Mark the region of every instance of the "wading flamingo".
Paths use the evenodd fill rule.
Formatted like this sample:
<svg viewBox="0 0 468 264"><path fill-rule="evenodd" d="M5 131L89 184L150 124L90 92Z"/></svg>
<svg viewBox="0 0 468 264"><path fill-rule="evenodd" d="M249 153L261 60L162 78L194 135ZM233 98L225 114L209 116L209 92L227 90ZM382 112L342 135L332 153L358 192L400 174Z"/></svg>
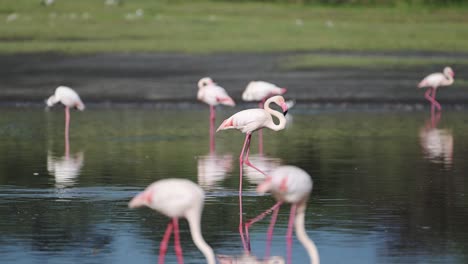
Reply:
<svg viewBox="0 0 468 264"><path fill-rule="evenodd" d="M263 109L264 102L270 97L276 95L282 95L287 92L287 88L281 88L271 83L263 81L251 81L247 86L242 95L242 99L245 101L259 101L259 107Z"/></svg>
<svg viewBox="0 0 468 264"><path fill-rule="evenodd" d="M231 106L235 106L235 102L227 93L223 87L217 85L212 79L208 77L203 77L205 78L200 79L198 83L198 88L197 99L209 105L210 107L210 120L212 123L215 119L215 106L221 104Z"/></svg>
<svg viewBox="0 0 468 264"><path fill-rule="evenodd" d="M47 107L51 107L57 103L62 103L65 107L65 141L68 142L69 127L70 119L70 108L76 108L81 111L85 110L85 106L81 100L78 94L72 89L68 87L64 86L59 86L55 91L54 95L50 96L46 101Z"/></svg>
<svg viewBox="0 0 468 264"><path fill-rule="evenodd" d="M267 246L267 252L266 257L269 257L269 245L270 247L274 227L280 206L284 203L291 203L291 208L287 233L287 257L288 263L291 263L292 251L292 229L293 223L295 228L297 238L305 248L309 255L311 264L320 264L318 251L313 241L307 235L304 224L306 205L307 207L307 201L312 190L313 184L312 180L309 174L300 168L293 166L280 166L271 173L265 180L257 186L257 192L261 194L270 191L277 202L273 207L246 223L246 227L247 241L249 241L248 236L248 228L254 223L260 220L268 214L273 212L270 225L268 229Z"/></svg>
<svg viewBox="0 0 468 264"><path fill-rule="evenodd" d="M173 219L168 223L168 225L160 245L159 264L163 264L172 230L174 230L174 238L175 250L177 257L179 263L183 263L182 249L180 243L178 219L182 217L186 218L189 224L191 236L194 243L197 247L204 255L208 264L216 264L215 257L213 250L204 240L201 233L201 216L204 204L204 192L197 184L185 179L163 179L148 186L144 191L133 198L129 203L129 207L133 208L145 206L157 211Z"/></svg>
<svg viewBox="0 0 468 264"><path fill-rule="evenodd" d="M454 71L448 66L444 68L443 73L433 73L427 76L418 84L418 88L429 87L425 93L425 98L430 101L433 107L435 106L440 112L441 106L435 99L436 95L436 91L439 86L448 86L454 83L454 75L455 77Z"/></svg>
<svg viewBox="0 0 468 264"><path fill-rule="evenodd" d="M243 163L253 168L265 175L265 173L251 164L249 160L249 153L251 137L253 132L262 128L266 127L275 131L278 131L284 129L286 125L286 119L284 115L286 115L288 109L284 99L282 96L275 96L270 98L265 102L264 109L257 108L244 110L237 113L222 122L222 124L218 127L217 131L229 129L237 129L246 134L245 140L240 154L239 161L240 168L239 187L240 224L239 228L245 251L247 249L243 234L243 227L242 220L243 216L242 211L242 191ZM269 107L270 103L274 103L282 108L283 113L274 110ZM272 115L279 119L279 123L275 124L273 121ZM244 158L244 152L246 157Z"/></svg>

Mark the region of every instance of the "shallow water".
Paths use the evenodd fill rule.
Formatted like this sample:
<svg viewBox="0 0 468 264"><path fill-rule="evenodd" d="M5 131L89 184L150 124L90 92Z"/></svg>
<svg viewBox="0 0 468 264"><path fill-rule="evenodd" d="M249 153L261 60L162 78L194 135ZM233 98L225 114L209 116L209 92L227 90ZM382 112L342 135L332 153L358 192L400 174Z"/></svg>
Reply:
<svg viewBox="0 0 468 264"><path fill-rule="evenodd" d="M187 178L199 183L205 189L207 196L203 220L204 237L217 254L242 254L242 245L238 231L238 155L243 142L243 135L237 131L223 131L216 134L216 151L210 153L207 109L196 108L183 109L137 108L95 109L91 108L83 112L73 112L71 117L70 152L66 158L63 130L63 112L58 107L48 112L38 108L0 108L0 258L2 263L153 263L157 261L159 244L168 221L166 217L147 209L130 210L126 207L129 200L151 182L168 177ZM251 162L267 171L281 164L297 165L308 171L314 180L314 189L308 204L305 228L318 247L322 263L466 263L468 254L468 201L465 180L468 170L468 116L466 111L444 111L439 121L431 122L430 111L349 111L330 109L309 109L300 106L291 110L291 120L286 130L278 132L263 131L263 153L259 153L257 133L253 137ZM244 210L246 218L252 218L273 205L275 200L268 196L257 196L255 186L263 177L247 168L244 183ZM273 255L286 256L286 234L289 206L284 206L280 212L272 245ZM252 251L258 257L264 256L269 218L251 227ZM186 263L204 263L204 258L191 241L186 222L181 220L181 238ZM293 263L307 263L308 255L300 243L294 239L293 250ZM218 114L217 124L235 110L223 108ZM171 245L165 263L176 263L175 254Z"/></svg>

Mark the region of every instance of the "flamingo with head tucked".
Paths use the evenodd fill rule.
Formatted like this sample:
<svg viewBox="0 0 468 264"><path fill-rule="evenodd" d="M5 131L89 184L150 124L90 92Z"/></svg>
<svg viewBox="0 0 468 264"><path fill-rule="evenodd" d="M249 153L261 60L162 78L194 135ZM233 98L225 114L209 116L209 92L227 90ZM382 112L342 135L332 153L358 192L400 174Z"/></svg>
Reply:
<svg viewBox="0 0 468 264"><path fill-rule="evenodd" d="M429 87L425 94L425 98L430 101L433 107L435 106L440 112L441 108L440 104L435 100L437 88L441 86L448 86L454 84L454 78L455 74L451 67L444 67L443 73L433 73L427 76L418 84L418 88Z"/></svg>
<svg viewBox="0 0 468 264"><path fill-rule="evenodd" d="M243 236L242 217L243 219L242 210L242 189L243 167L243 163L251 167L265 175L265 173L253 165L249 160L249 152L252 133L258 130L266 127L275 131L278 131L284 129L286 125L286 120L285 116L288 109L284 99L282 96L275 96L270 98L266 101L263 109L258 108L254 109L249 109L241 111L224 120L217 130L217 131L229 129L237 129L246 134L244 143L240 154L239 161L240 170L239 187L240 222L239 229L241 235L245 250L247 250L247 246ZM274 110L269 107L270 103L274 103L281 107L283 113ZM273 120L273 116L279 120L279 124L275 124ZM244 152L245 154L245 160L244 157Z"/></svg>
<svg viewBox="0 0 468 264"><path fill-rule="evenodd" d="M297 238L305 248L309 255L311 264L319 264L319 254L315 245L311 239L307 235L304 224L305 220L305 212L309 196L312 191L313 183L312 179L308 173L301 169L295 166L281 166L276 169L261 183L257 187L257 192L261 194L270 191L277 202L274 206L250 221L246 225L247 241L248 239L248 228L254 223L260 220L269 213L273 212L271 222L268 231L267 258L269 254L269 244L271 241L274 227L280 206L284 203L290 203L291 207L287 233L287 257L288 263L291 263L292 251L292 229L293 223L295 228Z"/></svg>
<svg viewBox="0 0 468 264"><path fill-rule="evenodd" d="M186 218L189 224L191 236L194 243L197 247L204 255L208 264L215 264L216 262L214 253L211 247L204 240L201 233L201 217L204 204L204 192L197 184L185 179L163 179L148 186L144 191L133 198L129 203L129 207L132 208L146 206L163 214L173 219L169 223L160 246L159 264L163 264L172 230L174 230L174 239L176 255L179 263L183 263L182 250L180 242L178 219L182 217Z"/></svg>
<svg viewBox="0 0 468 264"><path fill-rule="evenodd" d="M65 133L66 143L68 140L69 129L70 117L70 108L76 108L81 111L85 110L85 106L81 100L79 96L72 88L64 86L59 86L55 91L53 95L49 97L46 101L47 106L50 107L58 103L62 103L65 107Z"/></svg>
<svg viewBox="0 0 468 264"><path fill-rule="evenodd" d="M247 86L242 95L242 99L245 101L259 101L259 107L262 108L265 101L270 97L276 95L282 95L287 92L287 88L281 88L271 83L263 81L251 81Z"/></svg>
<svg viewBox="0 0 468 264"><path fill-rule="evenodd" d="M198 88L197 99L209 105L210 107L210 120L214 122L215 116L215 106L221 104L231 106L235 106L235 102L228 94L224 88L216 84L212 79L208 77L203 77L205 78L200 79L198 83Z"/></svg>

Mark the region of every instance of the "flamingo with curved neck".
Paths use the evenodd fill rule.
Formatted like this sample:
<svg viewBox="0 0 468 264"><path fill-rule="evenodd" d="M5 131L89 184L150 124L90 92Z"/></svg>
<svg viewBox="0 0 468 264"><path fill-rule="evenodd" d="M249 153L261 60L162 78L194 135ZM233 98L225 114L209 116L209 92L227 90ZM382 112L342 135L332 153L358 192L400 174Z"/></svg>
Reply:
<svg viewBox="0 0 468 264"><path fill-rule="evenodd" d="M182 250L180 242L178 219L182 217L186 218L189 224L191 236L194 243L197 247L204 255L208 264L215 264L216 262L214 253L211 247L205 241L201 233L201 218L204 202L204 192L197 184L185 179L165 179L155 182L147 187L144 191L133 198L129 203L129 208L135 208L145 206L157 211L171 218L172 218L167 227L162 241L160 247L159 264L163 263L171 233L174 231L174 236L175 250L177 257L179 263L183 263Z"/></svg>
<svg viewBox="0 0 468 264"><path fill-rule="evenodd" d="M432 103L432 108L436 107L440 112L441 108L439 103L435 100L436 95L436 91L439 86L448 86L454 84L454 78L455 74L451 67L445 67L442 73L433 73L427 76L418 84L418 88L429 87L425 93L425 98Z"/></svg>
<svg viewBox="0 0 468 264"><path fill-rule="evenodd" d="M249 109L241 111L224 120L217 130L217 132L221 130L234 129L239 130L246 135L239 159L240 172L239 183L239 195L240 217L240 222L239 229L245 250L249 250L247 244L244 238L243 231L242 196L243 163L258 171L266 176L266 174L252 164L249 160L249 152L252 133L263 128L268 128L272 130L277 131L284 129L286 125L286 120L285 116L287 112L288 108L287 104L282 96L273 96L266 101L263 109L255 108L257 109ZM274 103L281 107L283 113L274 110L270 108L270 103ZM273 121L273 117L275 117L279 120L278 125ZM245 160L244 157L244 152L245 154Z"/></svg>

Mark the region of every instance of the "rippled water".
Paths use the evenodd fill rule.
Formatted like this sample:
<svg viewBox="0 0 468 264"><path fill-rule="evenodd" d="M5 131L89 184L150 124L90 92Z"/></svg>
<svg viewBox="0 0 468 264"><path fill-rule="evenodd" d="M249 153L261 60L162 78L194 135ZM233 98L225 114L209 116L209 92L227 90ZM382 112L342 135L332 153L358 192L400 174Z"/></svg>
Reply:
<svg viewBox="0 0 468 264"><path fill-rule="evenodd" d="M243 142L243 135L236 131L223 131L216 134L216 151L210 151L207 109L126 108L106 109L89 107L84 113L73 112L71 118L70 153L66 156L63 129L63 112L58 108L48 112L38 108L0 108L0 258L2 263L151 263L157 262L159 244L168 221L166 217L147 209L130 210L126 207L129 200L151 182L163 178L174 177L190 179L202 185L207 194L203 223L204 237L217 254L242 254L242 245L238 231L238 155ZM468 215L465 178L468 174L468 116L466 111L445 111L439 120L431 120L430 112L321 110L298 106L291 111L290 122L286 130L279 132L263 131L263 154L258 151L258 134L253 136L251 162L266 170L285 164L297 165L308 171L314 179L314 189L308 204L306 230L317 246L323 263L466 263L468 259ZM244 186L244 210L247 219L253 217L275 204L270 196L259 196L254 192L256 184L263 178L246 167ZM279 215L272 247L273 255L286 256L286 234L289 206L284 206ZM268 223L267 218L250 228L253 254L261 258L265 252ZM181 221L181 238L186 263L204 263L204 258L191 241L186 222ZM307 263L308 255L300 243L294 239L293 250L293 263ZM223 109L218 114L217 124L235 110ZM171 245L165 262L176 263L175 254Z"/></svg>

